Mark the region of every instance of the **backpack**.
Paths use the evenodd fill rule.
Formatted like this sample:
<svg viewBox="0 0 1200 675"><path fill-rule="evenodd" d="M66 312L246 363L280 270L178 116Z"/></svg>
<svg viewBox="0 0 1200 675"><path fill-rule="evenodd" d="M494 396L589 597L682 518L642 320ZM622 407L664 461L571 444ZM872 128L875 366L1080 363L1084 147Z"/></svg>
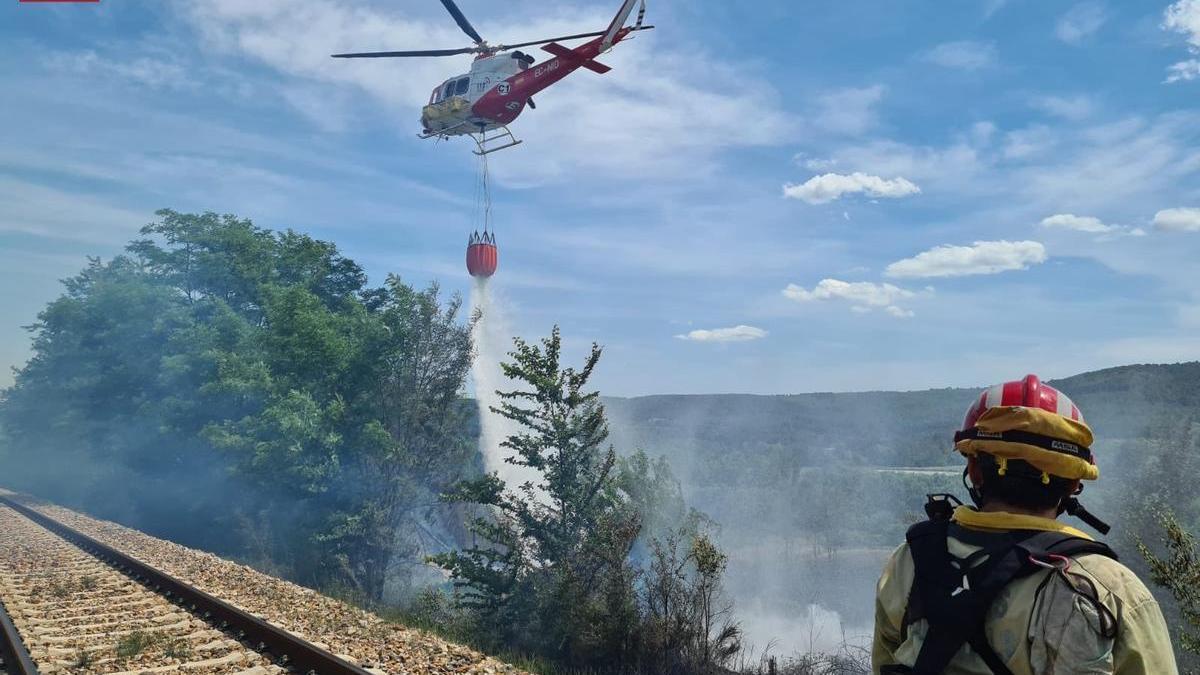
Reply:
<svg viewBox="0 0 1200 675"><path fill-rule="evenodd" d="M987 641L985 623L987 612L998 594L1012 581L1045 569L1053 570L1047 581L1057 576L1066 581L1070 588L1093 604L1102 617L1102 629L1108 638L1116 635L1117 619L1100 601L1096 588L1088 577L1068 571L1071 558L1087 554L1098 554L1117 560L1116 552L1103 543L1059 532L1035 531L982 532L963 528L951 522L952 502L962 504L950 495L929 495L926 511L930 518L911 527L905 535L915 564L915 575L902 630L922 618L929 623L929 631L913 666L884 666L880 675L940 675L964 644L969 645L995 675L1012 675L1011 671ZM947 540L951 537L981 548L966 558L959 559L949 553Z"/></svg>

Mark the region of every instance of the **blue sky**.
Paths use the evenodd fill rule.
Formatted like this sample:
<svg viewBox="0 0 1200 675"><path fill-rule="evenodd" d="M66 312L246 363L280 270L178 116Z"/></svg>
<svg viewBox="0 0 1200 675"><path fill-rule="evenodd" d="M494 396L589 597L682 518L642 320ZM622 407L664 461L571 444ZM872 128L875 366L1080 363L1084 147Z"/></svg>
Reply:
<svg viewBox="0 0 1200 675"><path fill-rule="evenodd" d="M514 331L535 338L558 322L576 355L595 339L608 351L596 382L605 393L791 392L981 385L1034 372L1049 378L1117 364L1200 359L1200 0L1129 2L1004 0L746 3L650 0L647 18L660 27L606 54L607 76L580 71L546 93L512 127L525 144L495 155L491 165L502 268L494 281ZM104 0L98 5L30 5L10 1L0 6L0 32L8 57L0 62L0 317L0 365L20 365L28 356L27 324L89 255L112 256L159 207L236 213L269 228L294 228L337 243L378 281L389 273L467 293L462 247L478 219L473 193L477 166L467 141L417 141L419 107L435 84L468 68L469 58L348 62L326 57L336 51L466 46L465 39L435 0L206 0L199 2ZM603 28L618 0L459 2L486 38L508 42Z"/></svg>

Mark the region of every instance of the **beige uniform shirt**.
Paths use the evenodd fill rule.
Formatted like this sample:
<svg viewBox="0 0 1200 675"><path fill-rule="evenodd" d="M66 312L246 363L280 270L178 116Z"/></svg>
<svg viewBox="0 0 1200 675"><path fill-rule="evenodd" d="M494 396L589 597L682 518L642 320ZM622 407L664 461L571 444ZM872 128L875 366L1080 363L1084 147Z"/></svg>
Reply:
<svg viewBox="0 0 1200 675"><path fill-rule="evenodd" d="M1013 581L998 595L987 616L985 628L990 645L1015 675L1113 674L1118 675L1178 675L1166 624L1158 605L1144 584L1122 564L1104 556L1084 555L1074 559L1070 570L1088 576L1096 587L1101 601L1120 621L1115 639L1102 637L1099 612L1059 578L1051 579L1039 594L1038 588L1051 572L1047 570ZM878 674L882 665L914 665L929 625L922 619L903 629L903 621L914 577L914 561L906 543L893 552L878 583L873 654L873 672ZM1065 532L1077 536L1088 536L1055 520L1004 513L982 513L960 506L953 519L963 527L988 531L1027 529ZM946 675L991 675L991 669L965 645L948 666ZM978 548L950 539L949 552L956 557L965 557Z"/></svg>

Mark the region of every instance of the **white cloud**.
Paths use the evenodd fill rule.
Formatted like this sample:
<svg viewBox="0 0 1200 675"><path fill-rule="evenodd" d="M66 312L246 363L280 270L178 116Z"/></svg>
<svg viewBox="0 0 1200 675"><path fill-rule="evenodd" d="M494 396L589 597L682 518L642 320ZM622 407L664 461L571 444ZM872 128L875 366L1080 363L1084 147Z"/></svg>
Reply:
<svg viewBox="0 0 1200 675"><path fill-rule="evenodd" d="M1000 10L1007 4L1008 0L984 0L984 18L987 19L989 18Z"/></svg>
<svg viewBox="0 0 1200 675"><path fill-rule="evenodd" d="M815 176L802 184L785 184L784 189L784 196L788 198L799 199L811 204L822 204L838 199L844 195L862 193L872 197L883 198L901 198L920 193L920 188L906 178L900 177L888 179L860 172L856 172L848 175L829 173Z"/></svg>
<svg viewBox="0 0 1200 675"><path fill-rule="evenodd" d="M1036 241L978 241L969 246L942 245L921 253L913 257L892 263L885 270L886 276L898 278L948 277L989 274L1025 269L1030 265L1044 262L1047 258L1044 246Z"/></svg>
<svg viewBox="0 0 1200 675"><path fill-rule="evenodd" d="M1179 0L1168 6L1164 13L1163 29L1183 34L1188 42L1190 50L1194 53L1200 53L1200 0ZM1192 80L1200 77L1200 59L1187 59L1168 66L1167 83Z"/></svg>
<svg viewBox="0 0 1200 675"><path fill-rule="evenodd" d="M177 89L193 87L194 83L183 66L173 61L145 56L141 56L125 61L119 61L104 57L91 50L77 52L62 52L51 54L45 61L47 66L55 70L90 76L111 76L131 81L154 88L172 88Z"/></svg>
<svg viewBox="0 0 1200 675"><path fill-rule="evenodd" d="M1200 49L1200 0L1178 0L1165 9L1163 26L1165 29L1184 34L1190 46L1195 49Z"/></svg>
<svg viewBox="0 0 1200 675"><path fill-rule="evenodd" d="M1078 121L1089 117L1094 110L1094 104L1090 97L1082 95L1074 96L1044 96L1035 98L1031 103L1033 107L1054 116L1073 121Z"/></svg>
<svg viewBox="0 0 1200 675"><path fill-rule="evenodd" d="M1092 233L1108 233L1117 231L1120 227L1105 224L1097 218L1089 216L1079 216L1072 214L1056 214L1043 219L1040 223L1043 227L1061 228Z"/></svg>
<svg viewBox="0 0 1200 675"><path fill-rule="evenodd" d="M886 283L878 284L870 282L849 282L827 278L820 281L813 289L809 290L794 284L789 284L782 292L785 297L797 302L807 302L837 300L850 303L852 311L863 313L876 309L882 309L889 314L898 318L909 318L915 315L912 311L898 306L898 302L916 297L915 292Z"/></svg>
<svg viewBox="0 0 1200 675"><path fill-rule="evenodd" d="M42 237L95 244L107 244L124 239L125 235L135 232L139 224L146 222L148 211L126 208L101 195L90 194L81 190L47 186L18 178L0 176L0 204L4 216L0 220L0 233L15 232Z"/></svg>
<svg viewBox="0 0 1200 675"><path fill-rule="evenodd" d="M1200 77L1200 59L1190 59L1178 62L1168 67L1168 74L1165 83L1173 83L1183 81L1189 81Z"/></svg>
<svg viewBox="0 0 1200 675"><path fill-rule="evenodd" d="M1200 208L1172 208L1158 211L1154 216L1153 223L1157 229L1165 231L1188 232L1200 232Z"/></svg>
<svg viewBox="0 0 1200 675"><path fill-rule="evenodd" d="M950 142L940 145L922 145L883 138L824 147L821 154L845 168L870 167L871 173L883 176L903 176L929 191L935 184L938 196L956 196L968 210L984 208L979 217L994 222L1001 217L1008 226L1036 224L1041 218L1054 213L1152 213L1164 204L1191 202L1180 190L1191 184L1200 169L1200 112L1184 110L1145 117L1134 115L1103 122L1072 124L1042 124L999 130L993 142L987 146L973 139L969 128L951 135ZM974 232L963 240L999 238Z"/></svg>
<svg viewBox="0 0 1200 675"><path fill-rule="evenodd" d="M980 156L982 146L979 138L965 137L945 147L935 147L909 144L885 139L875 139L865 143L840 147L830 152L830 159L845 167L870 167L873 174L883 176L903 176L909 181L921 186L930 181L937 183L940 190L955 192L977 189L982 183L977 179L982 170L987 168Z"/></svg>
<svg viewBox="0 0 1200 675"><path fill-rule="evenodd" d="M1107 224L1092 216L1081 216L1069 214L1056 214L1042 219L1039 224L1043 227L1065 229L1088 233L1104 235L1096 240L1101 241L1111 240L1121 236L1144 236L1148 234L1141 228Z"/></svg>
<svg viewBox="0 0 1200 675"><path fill-rule="evenodd" d="M1150 213L1165 200L1178 200L1180 186L1188 184L1200 166L1200 114L1189 111L1161 115L1154 118L1128 117L1115 122L1058 129L1057 136L1043 139L1047 145L1036 156L1037 162L1026 161L1013 172L1006 172L1005 182L1015 201L1033 210L1029 220L1058 212L1129 212L1132 206Z"/></svg>
<svg viewBox="0 0 1200 675"><path fill-rule="evenodd" d="M997 59L994 43L965 40L944 43L937 46L925 53L922 58L927 61L943 67L964 70L976 70L993 65Z"/></svg>
<svg viewBox="0 0 1200 675"><path fill-rule="evenodd" d="M811 157L807 157L804 153L800 153L794 159L796 163L812 171L827 171L833 168L837 165L837 161L829 158Z"/></svg>
<svg viewBox="0 0 1200 675"><path fill-rule="evenodd" d="M693 330L685 334L675 335L677 339L700 342L717 342L722 343L751 341L761 339L768 335L767 331L747 325L738 325L733 327L721 328L707 330L703 329Z"/></svg>
<svg viewBox="0 0 1200 675"><path fill-rule="evenodd" d="M997 126L993 122L985 120L973 123L970 128L969 136L972 142L978 145L983 146L990 144L997 131Z"/></svg>
<svg viewBox="0 0 1200 675"><path fill-rule="evenodd" d="M1056 26L1055 33L1060 40L1069 44L1077 45L1100 29L1108 18L1105 8L1101 3L1088 1L1076 4L1061 17Z"/></svg>
<svg viewBox="0 0 1200 675"><path fill-rule="evenodd" d="M1003 158L1011 160L1030 160L1044 154L1055 146L1059 141L1061 134L1048 126L1036 125L1011 131L1006 134L1003 146Z"/></svg>
<svg viewBox="0 0 1200 675"><path fill-rule="evenodd" d="M875 107L883 98L886 88L880 84L868 87L842 89L824 94L818 98L819 111L815 119L816 124L824 131L847 135L859 135L873 128L877 122Z"/></svg>

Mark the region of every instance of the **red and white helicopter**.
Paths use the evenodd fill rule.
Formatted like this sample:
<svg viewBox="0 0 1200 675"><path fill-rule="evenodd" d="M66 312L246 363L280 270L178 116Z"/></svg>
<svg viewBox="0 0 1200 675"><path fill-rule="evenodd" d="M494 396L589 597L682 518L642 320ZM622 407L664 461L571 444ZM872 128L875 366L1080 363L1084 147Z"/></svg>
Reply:
<svg viewBox="0 0 1200 675"><path fill-rule="evenodd" d="M335 54L334 58L369 58L447 56L472 53L476 56L469 73L449 79L433 90L429 103L422 110L423 138L446 138L459 135L470 135L478 145L477 154L483 155L520 144L507 127L527 106L535 108L532 96L547 88L581 67L602 74L612 69L594 59L636 32L654 28L643 24L646 0L626 0L606 30L508 45L489 45L477 32L453 0L440 0L461 28L475 42L474 46L456 49ZM533 57L520 51L510 51L539 44L554 57L535 67ZM558 41L590 38L594 39L573 49L563 46ZM625 25L634 7L641 2L635 25Z"/></svg>

